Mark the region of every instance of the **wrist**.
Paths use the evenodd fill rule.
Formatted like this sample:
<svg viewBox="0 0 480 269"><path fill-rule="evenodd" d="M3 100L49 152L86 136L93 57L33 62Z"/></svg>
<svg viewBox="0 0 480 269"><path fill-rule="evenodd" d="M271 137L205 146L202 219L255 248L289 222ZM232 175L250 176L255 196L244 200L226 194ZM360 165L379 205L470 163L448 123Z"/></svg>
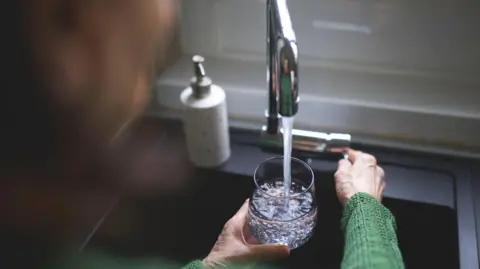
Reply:
<svg viewBox="0 0 480 269"><path fill-rule="evenodd" d="M357 191L345 196L344 201L344 203L342 203L343 207L346 208L350 202L350 201L354 200L361 200L366 199L368 200L373 199L379 202L380 203L382 202L381 195L380 197L376 197L376 196L367 192L365 192Z"/></svg>
<svg viewBox="0 0 480 269"><path fill-rule="evenodd" d="M210 256L208 256L202 260L202 264L204 268L213 268L217 267L222 264L218 262L213 258Z"/></svg>
<svg viewBox="0 0 480 269"><path fill-rule="evenodd" d="M208 257L204 259L201 261L201 262L203 266L203 268L211 268L212 266L212 265L209 260Z"/></svg>

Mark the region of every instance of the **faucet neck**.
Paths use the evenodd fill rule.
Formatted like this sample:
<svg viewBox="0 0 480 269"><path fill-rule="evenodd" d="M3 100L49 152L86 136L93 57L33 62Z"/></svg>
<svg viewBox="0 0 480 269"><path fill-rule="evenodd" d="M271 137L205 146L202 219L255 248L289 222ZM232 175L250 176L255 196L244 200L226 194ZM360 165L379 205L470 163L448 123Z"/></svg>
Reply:
<svg viewBox="0 0 480 269"><path fill-rule="evenodd" d="M296 39L287 5L285 0L267 0L266 14L267 22L266 44L267 48L267 88L269 92L267 115L268 121L267 128L269 133L274 133L278 132L278 121L279 115L286 117L292 117L297 113L299 100L298 93L298 51Z"/></svg>

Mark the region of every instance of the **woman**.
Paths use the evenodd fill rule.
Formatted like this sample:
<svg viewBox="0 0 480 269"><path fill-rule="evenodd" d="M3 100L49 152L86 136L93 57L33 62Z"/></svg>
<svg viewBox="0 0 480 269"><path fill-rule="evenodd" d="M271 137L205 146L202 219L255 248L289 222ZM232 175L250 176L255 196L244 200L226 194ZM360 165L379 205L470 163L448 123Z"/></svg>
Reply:
<svg viewBox="0 0 480 269"><path fill-rule="evenodd" d="M113 199L121 172L121 160L113 156L115 144L143 110L148 101L149 83L152 77L154 55L158 52L160 61L164 60L175 12L174 0L19 0L6 2L1 9L6 11L3 34L9 38L3 43L2 58L6 68L2 74L4 94L2 109L1 165L0 208L2 254L0 268L151 268L152 264L120 260L99 255L79 255L69 250L67 242L74 239L82 226L86 211L82 203L87 199L92 201ZM402 268L403 264L396 240L393 217L380 203L384 187L383 172L372 156L361 152L351 151L348 160L341 160L335 177L338 197L345 208L343 227L346 236L344 261L343 268ZM247 208L245 203L234 217L228 221L209 255L202 261L192 262L187 268L211 267L284 257L290 254L284 245L262 245L248 244L248 235L243 232ZM179 266L170 263L155 261L152 266L162 268Z"/></svg>

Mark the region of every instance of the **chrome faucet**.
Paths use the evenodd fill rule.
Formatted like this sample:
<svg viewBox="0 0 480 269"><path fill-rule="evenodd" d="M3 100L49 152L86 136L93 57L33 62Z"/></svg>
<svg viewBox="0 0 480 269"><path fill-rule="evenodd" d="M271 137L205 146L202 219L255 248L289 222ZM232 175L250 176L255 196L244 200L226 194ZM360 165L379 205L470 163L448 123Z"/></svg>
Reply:
<svg viewBox="0 0 480 269"><path fill-rule="evenodd" d="M267 121L267 125L262 127L261 144L263 148L279 148L283 147L283 138L282 131L279 127L279 119L282 117L291 117L296 115L298 110L299 104L298 50L296 38L289 12L286 0L266 0L266 19L267 31L266 35L267 55L267 69L268 107L265 114ZM292 146L293 150L307 151L312 152L336 152L343 153L350 145L351 138L349 134L314 132L294 129L292 132Z"/></svg>
<svg viewBox="0 0 480 269"><path fill-rule="evenodd" d="M279 116L291 117L297 113L299 100L298 93L298 52L295 34L293 30L288 8L285 0L267 0L267 34L266 38L267 44L267 85L269 93L269 104L267 112L267 129L269 133L277 133L278 129Z"/></svg>

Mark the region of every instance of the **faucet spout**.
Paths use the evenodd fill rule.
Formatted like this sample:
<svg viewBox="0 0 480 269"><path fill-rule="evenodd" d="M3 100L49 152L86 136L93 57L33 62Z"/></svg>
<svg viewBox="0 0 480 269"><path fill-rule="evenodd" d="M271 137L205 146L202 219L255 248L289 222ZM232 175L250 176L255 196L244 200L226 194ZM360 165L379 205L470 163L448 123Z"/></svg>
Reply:
<svg viewBox="0 0 480 269"><path fill-rule="evenodd" d="M269 102L266 115L268 122L267 126L268 132L273 134L278 132L278 122L279 116L288 117L294 116L297 113L299 100L298 91L298 51L296 39L287 5L286 0L267 0L267 34L266 38L267 42L267 85L269 93Z"/></svg>

